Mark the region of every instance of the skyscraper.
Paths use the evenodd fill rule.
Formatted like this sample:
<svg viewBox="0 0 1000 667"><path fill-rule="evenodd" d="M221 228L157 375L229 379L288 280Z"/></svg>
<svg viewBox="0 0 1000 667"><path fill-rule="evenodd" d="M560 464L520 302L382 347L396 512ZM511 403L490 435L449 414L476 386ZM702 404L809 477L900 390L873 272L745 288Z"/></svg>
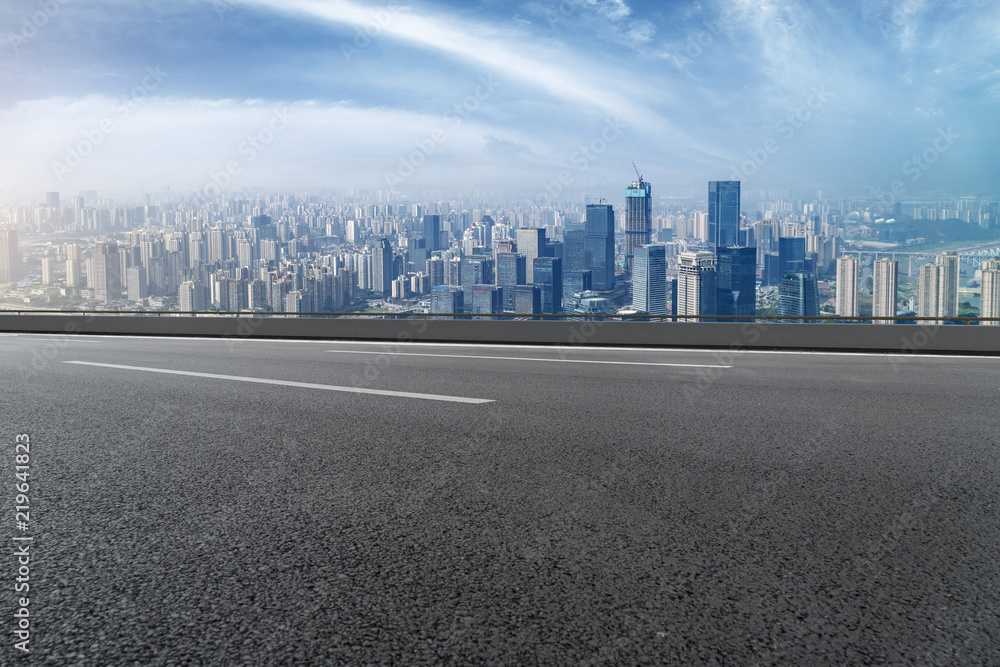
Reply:
<svg viewBox="0 0 1000 667"><path fill-rule="evenodd" d="M667 315L666 274L666 247L662 245L645 245L634 248L633 295L632 303L634 308L645 314L654 315Z"/></svg>
<svg viewBox="0 0 1000 667"><path fill-rule="evenodd" d="M981 316L985 318L1000 318L1000 259L987 259L982 262ZM1000 326L1000 321L981 323L987 325Z"/></svg>
<svg viewBox="0 0 1000 667"><path fill-rule="evenodd" d="M716 314L720 315L753 318L756 314L756 249L751 247L724 247L718 249L717 274Z"/></svg>
<svg viewBox="0 0 1000 667"><path fill-rule="evenodd" d="M779 281L781 274L788 272L802 272L807 271L806 260L806 246L804 237L779 237L778 242L779 251L778 256L779 263L778 268Z"/></svg>
<svg viewBox="0 0 1000 667"><path fill-rule="evenodd" d="M546 244L546 233L544 229L525 228L517 229L517 251L526 257L526 280L528 284L534 283L534 259L544 256Z"/></svg>
<svg viewBox="0 0 1000 667"><path fill-rule="evenodd" d="M740 209L740 189L741 185L739 181L710 181L708 185L708 242L717 249L730 247L739 245Z"/></svg>
<svg viewBox="0 0 1000 667"><path fill-rule="evenodd" d="M542 313L541 300L541 291L537 285L520 285L516 287L515 308L515 313L523 315L532 315Z"/></svg>
<svg viewBox="0 0 1000 667"><path fill-rule="evenodd" d="M858 317L858 286L860 262L858 257L845 255L837 259L836 314L848 317Z"/></svg>
<svg viewBox="0 0 1000 667"><path fill-rule="evenodd" d="M502 296L503 310L514 312L516 303L516 286L526 284L526 260L523 254L515 253L497 253L496 283L502 290Z"/></svg>
<svg viewBox="0 0 1000 667"><path fill-rule="evenodd" d="M118 244L114 241L97 242L92 264L95 276L88 276L88 280L95 291L95 300L107 302L118 300L121 295L122 284L121 275L121 263Z"/></svg>
<svg viewBox="0 0 1000 667"><path fill-rule="evenodd" d="M676 315L716 315L717 281L717 256L710 252L685 252L678 256L677 298ZM690 322L695 320L686 318L680 321Z"/></svg>
<svg viewBox="0 0 1000 667"><path fill-rule="evenodd" d="M20 278L19 272L20 258L17 233L16 229L10 228L8 229L0 229L0 282L14 282Z"/></svg>
<svg viewBox="0 0 1000 667"><path fill-rule="evenodd" d="M479 256L469 256L462 259L460 268L461 286L465 292L464 303L464 312L472 312L474 304L473 299L475 285L490 284L494 282L493 260L489 257Z"/></svg>
<svg viewBox="0 0 1000 667"><path fill-rule="evenodd" d="M586 223L566 223L563 235L563 251L564 271L565 273L587 270L585 253L586 231Z"/></svg>
<svg viewBox="0 0 1000 667"><path fill-rule="evenodd" d="M898 290L898 262L888 258L883 258L875 261L874 265L873 286L873 317L895 317L897 313L896 307ZM875 320L875 324L892 324L891 320Z"/></svg>
<svg viewBox="0 0 1000 667"><path fill-rule="evenodd" d="M593 290L606 291L614 288L615 274L614 249L615 227L614 212L611 205L587 205L586 209L584 261L585 268L592 271Z"/></svg>
<svg viewBox="0 0 1000 667"><path fill-rule="evenodd" d="M181 284L179 291L180 312L200 312L205 310L205 306L204 289L201 283L190 281L186 281Z"/></svg>
<svg viewBox="0 0 1000 667"><path fill-rule="evenodd" d="M372 260L372 270L374 281L372 291L387 295L391 294L392 282L395 278L393 249L388 239L380 238L375 242Z"/></svg>
<svg viewBox="0 0 1000 667"><path fill-rule="evenodd" d="M645 182L640 176L638 181L633 181L625 191L626 204L625 221L625 244L627 258L634 255L633 249L638 246L651 244L652 226L651 185ZM632 260L628 259L627 269L630 277L632 272Z"/></svg>
<svg viewBox="0 0 1000 667"><path fill-rule="evenodd" d="M440 246L441 226L441 215L433 214L435 215L423 215L423 236L427 251L430 252L437 250L441 250Z"/></svg>
<svg viewBox="0 0 1000 667"><path fill-rule="evenodd" d="M563 283L561 259L549 257L539 257L534 260L534 284L539 287L541 296L541 313L546 314L558 314L562 309Z"/></svg>
<svg viewBox="0 0 1000 667"><path fill-rule="evenodd" d="M819 315L819 299L818 284L815 274L808 272L786 272L782 274L779 291L778 315L783 316L791 316L814 317ZM797 320L802 323L806 320Z"/></svg>

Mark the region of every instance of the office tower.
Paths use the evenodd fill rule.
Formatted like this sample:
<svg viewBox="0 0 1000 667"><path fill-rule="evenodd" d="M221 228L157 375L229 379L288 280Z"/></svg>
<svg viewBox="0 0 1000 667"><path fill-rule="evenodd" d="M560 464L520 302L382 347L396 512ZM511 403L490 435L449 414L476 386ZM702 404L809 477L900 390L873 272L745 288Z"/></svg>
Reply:
<svg viewBox="0 0 1000 667"><path fill-rule="evenodd" d="M200 282L190 281L186 281L181 284L179 291L179 306L181 312L203 312L205 309L205 301L204 288Z"/></svg>
<svg viewBox="0 0 1000 667"><path fill-rule="evenodd" d="M566 223L563 235L563 264L565 273L587 270L585 253L586 223Z"/></svg>
<svg viewBox="0 0 1000 667"><path fill-rule="evenodd" d="M526 268L526 258L521 253L498 253L496 257L496 283L502 290L503 311L513 312L515 308L516 290L517 286L526 284L527 275Z"/></svg>
<svg viewBox="0 0 1000 667"><path fill-rule="evenodd" d="M985 259L982 264L982 274L981 307L980 316L984 318L1000 318L1000 259ZM1000 326L1000 321L980 323L985 325Z"/></svg>
<svg viewBox="0 0 1000 667"><path fill-rule="evenodd" d="M440 245L441 229L441 215L423 215L423 236L426 246L427 251L430 252L443 249Z"/></svg>
<svg viewBox="0 0 1000 667"><path fill-rule="evenodd" d="M431 286L442 285L446 284L445 279L445 262L440 258L432 258L427 260L427 271Z"/></svg>
<svg viewBox="0 0 1000 667"><path fill-rule="evenodd" d="M717 256L710 252L685 252L678 255L678 265L676 315L714 315L716 311L717 287ZM679 321L691 322L696 320L686 318Z"/></svg>
<svg viewBox="0 0 1000 667"><path fill-rule="evenodd" d="M710 181L708 185L708 215L707 230L708 242L717 249L731 247L739 245L740 217L740 181Z"/></svg>
<svg viewBox="0 0 1000 667"><path fill-rule="evenodd" d="M563 276L563 307L568 313L571 303L577 301L576 296L588 291L592 290L592 272L588 270L586 271L576 271L568 272L564 271Z"/></svg>
<svg viewBox="0 0 1000 667"><path fill-rule="evenodd" d="M20 253L18 247L18 239L16 229L0 229L0 282L14 282L20 278L19 272L20 264Z"/></svg>
<svg viewBox="0 0 1000 667"><path fill-rule="evenodd" d="M717 274L716 314L751 319L756 315L756 249L752 247L724 247L718 249Z"/></svg>
<svg viewBox="0 0 1000 667"><path fill-rule="evenodd" d="M431 312L445 314L457 314L464 312L464 292L460 287L447 285L432 286L431 295ZM455 319L452 317L444 319Z"/></svg>
<svg viewBox="0 0 1000 667"><path fill-rule="evenodd" d="M614 251L615 229L614 211L611 205L586 205L585 240L585 253L584 268L591 270L593 274L593 289L600 291L606 291L614 288L615 274L615 255Z"/></svg>
<svg viewBox="0 0 1000 667"><path fill-rule="evenodd" d="M115 241L97 242L95 254L92 259L92 265L95 275L89 278L95 291L95 300L106 302L118 300L121 295L121 263L118 245Z"/></svg>
<svg viewBox="0 0 1000 667"><path fill-rule="evenodd" d="M952 253L937 255L934 264L922 264L918 271L918 307L917 314L921 317L958 317L959 255ZM919 323L927 324L927 320Z"/></svg>
<svg viewBox="0 0 1000 667"><path fill-rule="evenodd" d="M515 306L515 313L525 315L533 315L542 313L541 296L541 291L537 285L520 285L516 287Z"/></svg>
<svg viewBox="0 0 1000 667"><path fill-rule="evenodd" d="M875 261L874 265L873 286L873 317L895 317L897 313L896 307L898 291L898 262L888 258L883 258ZM892 324L891 320L875 320L875 324Z"/></svg>
<svg viewBox="0 0 1000 667"><path fill-rule="evenodd" d="M491 258L480 256L468 256L461 260L460 270L461 286L465 293L464 306L466 312L472 312L473 304L473 286L483 284L492 284L494 280L493 262Z"/></svg>
<svg viewBox="0 0 1000 667"><path fill-rule="evenodd" d="M478 284L473 286L472 291L472 307L471 312L475 314L498 314L503 312L502 298L502 289L494 285ZM482 319L492 319L490 318L479 318Z"/></svg>
<svg viewBox="0 0 1000 667"><path fill-rule="evenodd" d="M395 278L393 249L388 239L380 238L375 243L372 258L372 272L373 280L372 291L386 295L391 295L392 282Z"/></svg>
<svg viewBox="0 0 1000 667"><path fill-rule="evenodd" d="M780 281L780 274L788 272L803 272L807 271L805 242L805 237L780 237L778 240L778 272Z"/></svg>
<svg viewBox="0 0 1000 667"><path fill-rule="evenodd" d="M127 268L127 300L134 302L141 301L149 296L146 270L141 264Z"/></svg>
<svg viewBox="0 0 1000 667"><path fill-rule="evenodd" d="M534 283L534 259L545 256L546 240L546 233L544 229L522 228L517 230L517 247L518 253L524 255L526 260L526 280L529 284Z"/></svg>
<svg viewBox="0 0 1000 667"><path fill-rule="evenodd" d="M60 192L46 192L46 208L59 210L61 206L60 199Z"/></svg>
<svg viewBox="0 0 1000 667"><path fill-rule="evenodd" d="M652 315L667 315L666 278L666 247L662 245L645 245L634 248L633 293L632 306L641 313Z"/></svg>
<svg viewBox="0 0 1000 667"><path fill-rule="evenodd" d="M819 296L817 280L815 274L808 272L786 272L782 274L779 290L778 314L782 316L819 316ZM796 320L800 322L805 322L805 320Z"/></svg>
<svg viewBox="0 0 1000 667"><path fill-rule="evenodd" d="M426 239L422 238L412 238L407 240L407 244L409 259L409 271L416 273L424 273L427 269L427 263L429 256L429 252L426 247Z"/></svg>
<svg viewBox="0 0 1000 667"><path fill-rule="evenodd" d="M842 256L837 261L836 314L852 318L858 315L858 286L860 266L859 258L855 256Z"/></svg>
<svg viewBox="0 0 1000 667"><path fill-rule="evenodd" d="M625 219L625 246L627 255L633 255L633 248L651 243L652 224L651 199L651 185L645 182L640 176L639 180L633 181L625 191L626 204ZM631 277L631 264L628 268Z"/></svg>
<svg viewBox="0 0 1000 667"><path fill-rule="evenodd" d="M542 314L556 314L562 311L563 284L562 265L561 259L549 257L539 257L534 260L534 284L540 288Z"/></svg>

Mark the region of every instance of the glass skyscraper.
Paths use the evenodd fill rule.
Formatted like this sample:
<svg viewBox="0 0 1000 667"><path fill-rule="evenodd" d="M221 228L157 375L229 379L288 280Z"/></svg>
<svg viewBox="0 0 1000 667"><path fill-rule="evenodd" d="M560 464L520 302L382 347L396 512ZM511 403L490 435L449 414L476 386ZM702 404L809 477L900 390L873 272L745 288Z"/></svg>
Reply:
<svg viewBox="0 0 1000 667"><path fill-rule="evenodd" d="M592 282L594 290L605 291L613 289L615 277L614 248L615 225L613 206L600 204L586 206L585 238L585 268L592 271Z"/></svg>
<svg viewBox="0 0 1000 667"><path fill-rule="evenodd" d="M541 314L558 314L562 308L563 287L562 264L560 259L549 257L539 257L534 259L534 284L540 288L541 308Z"/></svg>
<svg viewBox="0 0 1000 667"><path fill-rule="evenodd" d="M563 246L562 250L564 263L564 270L566 273L587 270L585 252L586 228L585 223L566 223L563 235ZM553 256L559 255L553 252Z"/></svg>
<svg viewBox="0 0 1000 667"><path fill-rule="evenodd" d="M426 249L430 252L440 249L441 215L423 215L423 234Z"/></svg>
<svg viewBox="0 0 1000 667"><path fill-rule="evenodd" d="M819 299L818 284L815 274L807 272L797 271L795 272L784 272L781 277L779 292L778 314L782 316L819 316Z"/></svg>
<svg viewBox="0 0 1000 667"><path fill-rule="evenodd" d="M708 240L716 249L730 247L739 245L740 212L740 181L710 181L708 197Z"/></svg>
<svg viewBox="0 0 1000 667"><path fill-rule="evenodd" d="M665 245L646 245L634 248L633 297L632 304L634 308L645 314L654 315L667 315L666 250Z"/></svg>
<svg viewBox="0 0 1000 667"><path fill-rule="evenodd" d="M716 310L718 315L753 318L756 314L756 249L749 247L734 247L718 248Z"/></svg>
<svg viewBox="0 0 1000 667"><path fill-rule="evenodd" d="M625 221L625 243L629 275L631 275L632 267L631 261L628 257L633 255L633 249L638 246L651 244L652 222L651 193L651 185L640 177L638 181L633 181L625 191L626 204Z"/></svg>

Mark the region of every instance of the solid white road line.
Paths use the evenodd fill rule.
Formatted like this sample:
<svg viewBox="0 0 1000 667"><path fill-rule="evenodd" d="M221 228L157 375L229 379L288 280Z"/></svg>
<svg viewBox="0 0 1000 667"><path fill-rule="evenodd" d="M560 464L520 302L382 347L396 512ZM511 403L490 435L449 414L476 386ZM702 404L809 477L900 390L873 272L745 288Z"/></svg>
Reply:
<svg viewBox="0 0 1000 667"><path fill-rule="evenodd" d="M455 355L420 353L405 353L381 352L377 351L327 350L328 353L341 354L357 354L399 356L435 357L457 359L511 360L516 361L574 363L643 366L684 367L689 368L712 368L729 369L733 366L694 364L662 363L652 362L634 362L567 359L511 357L468 355Z"/></svg>
<svg viewBox="0 0 1000 667"><path fill-rule="evenodd" d="M471 404L482 404L496 402L492 400L406 392L392 391L299 382L204 373L163 369L78 361L66 361L67 364L176 375L284 386L353 393L409 398L447 402Z"/></svg>

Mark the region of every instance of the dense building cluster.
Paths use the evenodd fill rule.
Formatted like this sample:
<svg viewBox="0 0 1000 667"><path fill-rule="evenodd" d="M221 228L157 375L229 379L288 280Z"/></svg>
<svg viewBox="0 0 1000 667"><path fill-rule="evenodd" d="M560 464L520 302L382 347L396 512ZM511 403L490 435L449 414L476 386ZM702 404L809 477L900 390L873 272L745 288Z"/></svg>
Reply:
<svg viewBox="0 0 1000 667"><path fill-rule="evenodd" d="M81 193L63 207L59 193L49 193L41 206L9 205L0 212L0 283L8 283L5 304L122 310L312 313L370 310L470 316L508 314L513 316L634 314L689 321L750 320L763 313L805 319L826 313L858 317L864 299L876 319L908 314L946 319L959 316L960 255L941 253L907 264L907 277L917 274L911 303L900 295L900 266L893 253L923 239L902 238L877 203L842 200L791 201L784 193L761 193L755 211L747 214L739 181L709 181L706 200L675 203L654 201L653 187L639 174L625 189L621 208L604 202L546 207L483 199L410 203L396 193L337 195L238 195L193 199L162 192L139 205L100 200L94 192ZM940 209L988 227L995 216L992 205L964 198ZM982 316L997 317L997 262L982 261ZM938 207L917 207L920 219L938 215Z"/></svg>

